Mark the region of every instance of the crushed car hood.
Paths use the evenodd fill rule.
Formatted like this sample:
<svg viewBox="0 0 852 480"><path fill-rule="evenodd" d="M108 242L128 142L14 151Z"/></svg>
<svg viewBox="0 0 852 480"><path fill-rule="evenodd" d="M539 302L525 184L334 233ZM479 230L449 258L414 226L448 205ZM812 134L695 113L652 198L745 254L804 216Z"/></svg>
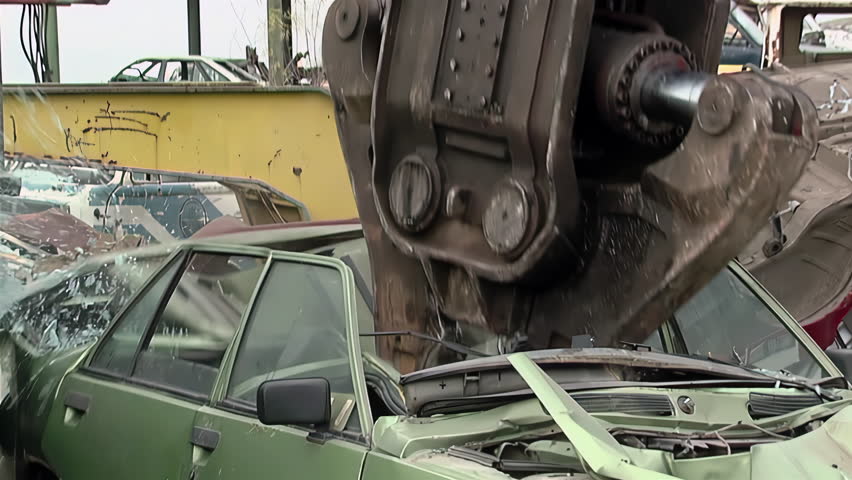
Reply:
<svg viewBox="0 0 852 480"><path fill-rule="evenodd" d="M459 479L509 478L501 469L518 468L517 459L502 459L483 453L485 448L503 445L520 446L541 465L542 471L514 478L568 478L567 471L586 472L594 478L623 479L703 479L718 478L752 480L765 480L781 478L824 479L846 479L852 471L852 399L848 398L753 422L762 429L782 431L801 427L817 419L828 418L821 427L793 439L755 445L746 452L686 459L677 458L670 452L624 445L614 438L615 432L629 428L653 430L678 435L700 432L719 432L729 419L717 414L698 415L692 420L662 418L655 420L608 411L590 414L548 375L526 354L520 353L505 357L533 391L535 397L510 403L497 408L463 414L427 417L384 417L378 420L373 437L374 448L406 460L419 467ZM708 405L718 402L721 410L740 401L744 405L750 390L710 390L682 389L673 395L691 395ZM560 432L566 440L558 439Z"/></svg>
<svg viewBox="0 0 852 480"><path fill-rule="evenodd" d="M659 451L634 449L620 444L593 418L528 357L517 354L509 358L512 364L529 384L544 407L594 472L608 478L621 479L721 478L765 480L789 477L808 479L845 478L847 472L852 473L852 409L847 406L831 418L821 428L797 438L767 445L753 446L751 452L731 461L730 457L722 459L711 457L680 462Z"/></svg>

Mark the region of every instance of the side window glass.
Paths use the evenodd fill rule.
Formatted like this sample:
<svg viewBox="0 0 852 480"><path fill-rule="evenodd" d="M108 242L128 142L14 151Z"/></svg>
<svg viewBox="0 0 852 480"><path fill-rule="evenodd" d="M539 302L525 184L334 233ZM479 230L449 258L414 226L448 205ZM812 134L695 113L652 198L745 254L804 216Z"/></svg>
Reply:
<svg viewBox="0 0 852 480"><path fill-rule="evenodd" d="M179 268L181 261L176 259L167 267L149 287L126 311L110 334L100 346L89 367L124 376L129 375L133 365L134 358L141 340L173 278Z"/></svg>
<svg viewBox="0 0 852 480"><path fill-rule="evenodd" d="M125 68L122 72L121 76L124 80L129 81L139 81L143 80L144 76L144 72L151 68L153 62L147 61L143 61L131 65Z"/></svg>
<svg viewBox="0 0 852 480"><path fill-rule="evenodd" d="M197 396L207 396L211 392L225 351L235 335L265 265L267 258L219 254L195 253L192 257L154 326L152 334L145 341L132 376L171 389Z"/></svg>
<svg viewBox="0 0 852 480"><path fill-rule="evenodd" d="M159 81L159 76L162 64L163 63L158 61L153 63L151 67L144 71L143 81L148 81L155 81L153 82Z"/></svg>
<svg viewBox="0 0 852 480"><path fill-rule="evenodd" d="M209 80L204 73L197 62L187 62L188 78L189 82L205 82Z"/></svg>
<svg viewBox="0 0 852 480"><path fill-rule="evenodd" d="M181 62L177 61L168 61L165 68L164 82L178 82L182 81L182 73Z"/></svg>
<svg viewBox="0 0 852 480"><path fill-rule="evenodd" d="M303 378L327 378L332 390L332 430L342 431L349 425L358 425L350 420L355 411L354 391L347 348L344 293L341 274L333 268L292 262L276 262L272 266L249 317L230 379L227 395L228 401L252 411L256 406L256 392L261 383L271 379Z"/></svg>
<svg viewBox="0 0 852 480"><path fill-rule="evenodd" d="M662 334L661 329L658 329L648 337L648 338L643 344L649 347L654 351L664 352L665 350L663 346L662 339Z"/></svg>
<svg viewBox="0 0 852 480"><path fill-rule="evenodd" d="M690 355L701 355L731 363L741 364L747 367L789 372L806 377L818 378L826 375L817 362L770 308L766 305L731 270L725 270L716 277L675 314L675 322Z"/></svg>
<svg viewBox="0 0 852 480"><path fill-rule="evenodd" d="M19 334L39 351L55 351L73 348L94 341L106 328L112 320L129 301L133 294L158 266L166 259L165 255L139 258L129 255L121 257L121 261L111 262L76 273L54 285L38 292L14 305L1 322L14 333Z"/></svg>
<svg viewBox="0 0 852 480"><path fill-rule="evenodd" d="M210 66L206 64L201 63L197 64L202 68L205 74L206 74L210 81L217 82L227 82L228 78L222 74L215 70Z"/></svg>
<svg viewBox="0 0 852 480"><path fill-rule="evenodd" d="M144 184L154 182L156 179L151 173L142 172L132 171L134 172L130 172L131 181L134 183Z"/></svg>

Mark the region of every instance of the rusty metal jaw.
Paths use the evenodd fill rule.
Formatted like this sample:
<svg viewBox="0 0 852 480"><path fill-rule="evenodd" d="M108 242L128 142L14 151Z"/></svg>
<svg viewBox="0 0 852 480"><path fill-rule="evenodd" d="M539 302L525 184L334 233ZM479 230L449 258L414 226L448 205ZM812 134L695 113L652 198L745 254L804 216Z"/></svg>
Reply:
<svg viewBox="0 0 852 480"><path fill-rule="evenodd" d="M713 79L685 73L686 91L677 82L646 99L621 102L628 105L671 103L652 112L657 119L674 109L672 120L684 124L682 142L646 161L655 146L641 146L645 162L631 165L629 156L602 156L593 176L575 166L580 154L574 127L597 119L581 116L576 107L590 63L586 55L594 22L594 2L578 0L498 3L485 1L391 2L383 11L378 0L339 0L330 8L324 32L324 62L335 104L339 132L370 251L376 294L377 329L427 331L439 314L458 323L484 326L499 334L525 333L534 348L570 345L576 335L591 334L599 346L623 340L641 342L742 249L792 187L816 148L816 110L799 91L748 73ZM425 345L405 339L383 343L383 353L404 371L419 368ZM643 136L624 137L612 134L613 152L631 152L630 142L643 141ZM674 40L666 53L687 51ZM709 61L700 56L693 63L703 65ZM645 95L646 88L625 89ZM609 76L606 85L619 85Z"/></svg>
<svg viewBox="0 0 852 480"><path fill-rule="evenodd" d="M530 340L536 346L567 342L585 328L602 344L612 344L619 340L643 341L731 260L758 232L801 175L816 149L816 112L811 102L800 91L769 82L755 74L739 74L711 79L701 98L696 118L681 148L646 170L639 182L632 184L597 184L584 200L595 207L599 228L586 238L592 245L583 273L538 296L529 324ZM571 321L554 321L554 314Z"/></svg>

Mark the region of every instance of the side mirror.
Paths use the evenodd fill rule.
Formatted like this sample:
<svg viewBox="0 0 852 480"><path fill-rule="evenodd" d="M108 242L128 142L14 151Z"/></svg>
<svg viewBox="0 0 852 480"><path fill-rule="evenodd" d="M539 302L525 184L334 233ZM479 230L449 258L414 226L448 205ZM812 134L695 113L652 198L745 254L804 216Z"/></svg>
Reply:
<svg viewBox="0 0 852 480"><path fill-rule="evenodd" d="M852 381L852 349L830 348L824 351L830 359L844 375L847 380Z"/></svg>
<svg viewBox="0 0 852 480"><path fill-rule="evenodd" d="M321 378L312 378L308 379L292 379L270 380L260 385L257 392L257 409L259 421L266 425L287 425L325 427L330 423L331 415L331 398L330 385L327 379Z"/></svg>

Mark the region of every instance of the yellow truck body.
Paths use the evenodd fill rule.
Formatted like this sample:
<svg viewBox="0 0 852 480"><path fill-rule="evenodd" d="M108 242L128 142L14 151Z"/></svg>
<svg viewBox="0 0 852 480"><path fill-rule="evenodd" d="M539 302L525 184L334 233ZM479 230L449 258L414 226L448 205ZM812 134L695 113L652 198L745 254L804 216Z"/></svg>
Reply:
<svg viewBox="0 0 852 480"><path fill-rule="evenodd" d="M347 170L338 139L332 101L326 90L297 87L269 88L249 85L123 85L119 86L105 85L76 85L5 86L4 91L4 131L6 151L53 157L82 157L127 166L165 170L262 179L305 204L315 221L358 217Z"/></svg>

